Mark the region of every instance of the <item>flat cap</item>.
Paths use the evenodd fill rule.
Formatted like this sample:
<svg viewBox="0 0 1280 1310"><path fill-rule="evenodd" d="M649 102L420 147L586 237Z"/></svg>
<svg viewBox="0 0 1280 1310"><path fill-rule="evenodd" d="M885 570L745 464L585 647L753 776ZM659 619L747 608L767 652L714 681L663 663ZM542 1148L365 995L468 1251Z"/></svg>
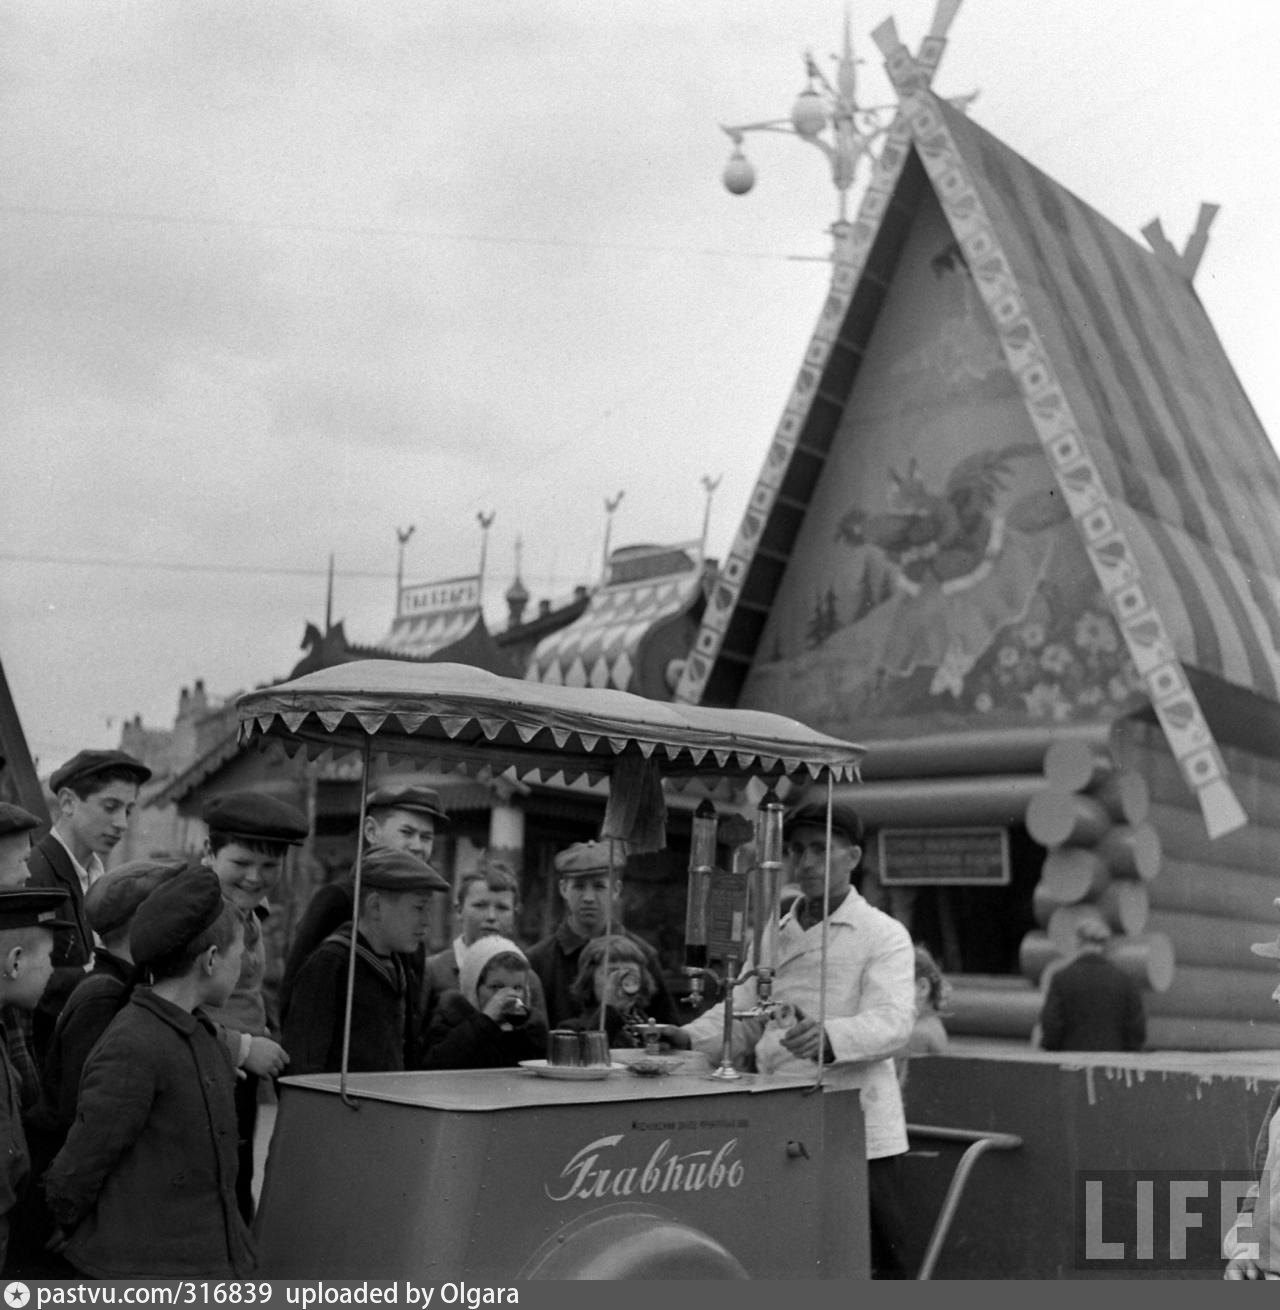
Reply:
<svg viewBox="0 0 1280 1310"><path fill-rule="evenodd" d="M0 836L22 833L39 827L42 822L38 817L21 807L5 802L0 802Z"/></svg>
<svg viewBox="0 0 1280 1310"><path fill-rule="evenodd" d="M247 840L292 844L301 843L309 833L306 817L299 809L270 795L248 791L239 791L215 797L205 805L202 817L210 831Z"/></svg>
<svg viewBox="0 0 1280 1310"><path fill-rule="evenodd" d="M572 878L596 873L613 871L620 874L625 866L625 848L616 842L596 841L575 843L556 855L553 862L558 878Z"/></svg>
<svg viewBox="0 0 1280 1310"><path fill-rule="evenodd" d="M378 788L369 794L366 801L366 809L396 808L426 814L438 820L446 819L437 791L421 786L387 786Z"/></svg>
<svg viewBox="0 0 1280 1310"><path fill-rule="evenodd" d="M76 927L72 919L59 917L59 912L67 903L66 894L59 889L38 888L34 889L0 889L0 931L33 927L40 927L53 930Z"/></svg>
<svg viewBox="0 0 1280 1310"><path fill-rule="evenodd" d="M361 881L364 888L398 892L425 891L451 891L450 885L432 866L409 852L377 847L364 855L361 867Z"/></svg>
<svg viewBox="0 0 1280 1310"><path fill-rule="evenodd" d="M101 876L88 888L84 898L85 914L92 929L101 937L110 936L129 923L144 900L158 887L184 870L188 862L180 859L163 860L140 859L125 863Z"/></svg>
<svg viewBox="0 0 1280 1310"><path fill-rule="evenodd" d="M159 886L138 906L130 930L130 951L135 964L145 965L180 952L214 924L222 911L223 899L221 884L212 869L201 867L181 872Z"/></svg>
<svg viewBox="0 0 1280 1310"><path fill-rule="evenodd" d="M855 809L848 804L836 802L831 805L832 830L843 834L851 844L861 847L865 841L863 824ZM784 835L788 835L798 826L814 826L825 830L827 821L827 806L825 802L816 802L799 806L786 815L784 822Z"/></svg>
<svg viewBox="0 0 1280 1310"><path fill-rule="evenodd" d="M82 782L96 775L111 771L120 771L131 775L140 786L152 776L151 770L135 758L120 750L84 750L79 752L52 774L50 778L50 787L55 795L64 787Z"/></svg>

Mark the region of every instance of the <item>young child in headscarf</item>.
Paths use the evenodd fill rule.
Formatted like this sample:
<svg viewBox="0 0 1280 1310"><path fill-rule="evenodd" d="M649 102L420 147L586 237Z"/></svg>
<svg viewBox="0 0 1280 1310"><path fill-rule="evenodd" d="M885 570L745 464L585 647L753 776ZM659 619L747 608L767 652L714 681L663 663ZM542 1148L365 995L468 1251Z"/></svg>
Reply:
<svg viewBox="0 0 1280 1310"><path fill-rule="evenodd" d="M422 1064L424 1069L454 1069L516 1066L521 1060L542 1058L546 1055L548 1031L545 1015L531 1008L528 960L518 946L506 937L491 935L480 937L464 950L459 967L459 990L443 993L426 1031Z"/></svg>

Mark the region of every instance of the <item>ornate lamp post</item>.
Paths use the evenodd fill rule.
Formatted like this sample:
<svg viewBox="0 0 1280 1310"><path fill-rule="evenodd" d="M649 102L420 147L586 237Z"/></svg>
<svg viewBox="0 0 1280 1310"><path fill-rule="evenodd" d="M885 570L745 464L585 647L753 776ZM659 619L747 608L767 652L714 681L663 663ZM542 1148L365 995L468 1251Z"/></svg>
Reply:
<svg viewBox="0 0 1280 1310"><path fill-rule="evenodd" d="M736 196L748 193L754 185L757 172L742 150L743 138L749 132L775 132L796 137L819 149L828 160L839 199L837 224L847 223L848 195L863 156L869 156L871 143L886 130L897 107L893 105L862 107L856 99L856 65L850 36L849 15L845 12L842 53L836 60L834 85L823 73L809 51L805 54L806 83L796 100L788 118L721 127L734 145L722 177L725 187Z"/></svg>

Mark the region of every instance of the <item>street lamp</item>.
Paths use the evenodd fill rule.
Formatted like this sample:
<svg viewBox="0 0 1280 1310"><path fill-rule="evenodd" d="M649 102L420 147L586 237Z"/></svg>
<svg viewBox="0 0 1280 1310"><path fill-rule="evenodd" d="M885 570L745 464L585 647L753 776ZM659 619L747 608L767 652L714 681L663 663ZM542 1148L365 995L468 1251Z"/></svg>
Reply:
<svg viewBox="0 0 1280 1310"><path fill-rule="evenodd" d="M838 222L847 223L847 197L862 158L869 155L872 142L887 129L897 105L862 107L856 100L856 70L846 10L842 53L836 60L835 85L823 74L810 52L805 53L806 83L795 101L788 118L721 127L734 145L721 179L731 194L742 195L752 190L757 172L742 150L744 136L751 132L774 132L795 136L819 149L827 157L839 198Z"/></svg>

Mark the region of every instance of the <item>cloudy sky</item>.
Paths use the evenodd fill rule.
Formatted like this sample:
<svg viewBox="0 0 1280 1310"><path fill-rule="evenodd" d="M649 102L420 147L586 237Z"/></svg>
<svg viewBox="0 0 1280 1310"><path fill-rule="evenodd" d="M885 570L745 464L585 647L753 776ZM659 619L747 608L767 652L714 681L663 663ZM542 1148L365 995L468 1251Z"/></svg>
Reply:
<svg viewBox="0 0 1280 1310"><path fill-rule="evenodd" d="M199 678L220 697L287 672L307 621L323 619L327 557L336 555L335 611L356 641L377 641L392 617L397 528L414 525L406 576L421 581L474 571L481 552L477 512L496 513L489 544L489 609L498 614L520 536L525 580L536 597L562 595L598 572L608 498L623 490L612 544L696 537L703 517L702 475L719 476L708 544L727 548L821 303L835 194L817 151L776 135L747 140L760 180L749 197L731 198L719 183L728 143L716 125L784 116L803 83L801 54L810 45L824 66L841 39L839 0L182 0L0 0L0 431L0 658L42 773L82 746L115 744L122 718L169 725L181 686ZM979 90L973 117L1134 235L1154 215L1181 246L1204 199L1223 206L1196 284L1267 430L1280 439L1278 118L1274 100L1280 9L1272 0L1072 0L964 0L935 88L948 96ZM869 31L891 12L913 48L928 26L933 0L861 0L851 8L863 103L892 99Z"/></svg>

